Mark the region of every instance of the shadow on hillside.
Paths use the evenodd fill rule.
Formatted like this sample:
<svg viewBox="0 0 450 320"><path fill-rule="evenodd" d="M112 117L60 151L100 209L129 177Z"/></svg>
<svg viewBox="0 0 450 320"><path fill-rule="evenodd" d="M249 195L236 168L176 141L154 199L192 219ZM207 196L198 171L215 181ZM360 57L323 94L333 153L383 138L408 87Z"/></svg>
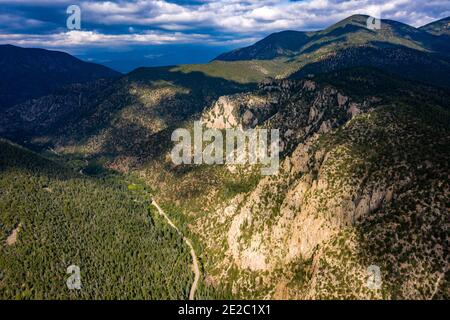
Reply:
<svg viewBox="0 0 450 320"><path fill-rule="evenodd" d="M299 79L307 77L311 75L323 74L351 68L364 67L377 68L388 72L400 77L440 87L450 87L450 80L448 76L450 72L450 67L448 63L432 54L400 46L393 45L389 43L373 42L376 47L365 46L352 48L347 48L337 51L336 54L320 61L311 63L291 75L289 79Z"/></svg>
<svg viewBox="0 0 450 320"><path fill-rule="evenodd" d="M411 299L448 298L444 277L448 259L446 223L448 219L445 196L449 186L446 178L450 156L448 146L448 114L446 123L437 121L444 116L429 106L397 107L392 106L383 110L391 116L376 118L376 112L371 114L371 124L368 131L361 125L361 131L357 132L358 124L354 123L352 134L363 139L353 141L344 135L342 141L347 144L354 162L363 164L367 173L364 186L359 184L358 191L369 195L371 210L356 220L352 228L342 227L340 235L333 240L335 252L340 253L335 262L341 267L334 269L333 278L324 278L334 282L333 289L339 290L343 298L356 298L350 292L363 292L376 295L381 294L383 298L396 299ZM380 267L383 285L381 291L371 291L366 284L366 268L372 265ZM356 246L347 245L348 234L355 235ZM350 290L348 280L354 273L356 276ZM374 199L379 199L380 203L375 210L373 203ZM360 271L364 272L362 276L356 275ZM388 196L388 189L393 193ZM353 173L355 168L350 167Z"/></svg>
<svg viewBox="0 0 450 320"><path fill-rule="evenodd" d="M181 122L196 116L220 96L242 92L254 88L256 84L242 84L220 78L211 77L199 72L192 72L188 73L170 71L172 67L162 68L139 68L121 79L115 84L116 92L91 107L90 114L74 123L69 121L60 124L53 136L63 144L73 140L79 143L85 143L90 138L99 134L105 129L111 128L117 122L121 112L124 108L132 105L136 108L146 108L146 101L141 101L138 95L130 92L134 87L152 94L152 89L164 88L169 89L178 87L184 90L176 90L176 93L156 106L151 106L150 113L157 117L168 127L176 128ZM132 144L133 140L142 136L147 137L154 134L136 123L124 123L119 131L114 129L119 135L108 135L102 144L105 148L104 152L109 153L109 146L114 145L118 141L126 139L128 143ZM125 148L124 152L131 156L132 149ZM136 150L136 155L142 152ZM158 135L150 139L157 139Z"/></svg>
<svg viewBox="0 0 450 320"><path fill-rule="evenodd" d="M313 80L319 83L332 86L348 95L352 96L353 100L362 101L367 100L369 95L382 98L384 104L388 101L396 102L400 100L407 103L420 106L427 105L434 105L449 109L448 108L450 100L450 92L444 88L437 87L404 78L398 75L372 67L354 67L316 75Z"/></svg>
<svg viewBox="0 0 450 320"><path fill-rule="evenodd" d="M22 144L26 141L46 141L38 145L27 146L37 151L57 145L65 149L68 154L79 155L79 147L91 155L89 159L104 158L112 160L118 157L131 159L140 164L162 157L172 147L171 135L174 130L183 126L185 122L198 117L203 110L214 102L218 97L250 90L256 87L255 83L243 84L221 78L211 77L201 72L190 72L172 71L172 66L162 68L140 68L123 77L107 87L103 87L96 94L91 94L92 100L82 100L81 108L64 115L62 120L52 123L49 127L29 133L17 131L12 135L5 135L10 139ZM153 90L160 88L170 90L174 87L173 94L167 96L162 95L161 101L157 101L156 105L149 104L138 94L153 95ZM162 126L153 131L145 119L161 121ZM89 145L93 143L98 147L92 149ZM126 109L127 115L122 113Z"/></svg>
<svg viewBox="0 0 450 320"><path fill-rule="evenodd" d="M332 39L334 40L329 40L314 44L307 48L301 51L301 54L306 54L313 53L313 52L329 45L335 45L344 44L346 43L346 39L337 39L339 40Z"/></svg>
<svg viewBox="0 0 450 320"><path fill-rule="evenodd" d="M211 104L218 97L254 89L257 83L244 84L217 77L210 76L198 71L190 72L174 71L174 67L160 67L156 68L139 68L128 74L106 87L95 88L96 92L82 93L75 95L60 93L60 98L55 102L59 109L65 98L75 100L70 101L70 105L80 105L80 108L73 108L68 112L62 113L64 117L53 120L45 127L39 126L30 130L30 123L15 123L10 131L3 130L2 135L11 140L22 144L26 141L31 141L37 137L44 137L48 142L36 147L47 148L58 144L63 146L84 144L91 138L99 135L114 124L120 116L121 111L125 108L133 105L139 108L146 108L146 101L140 101L140 97L135 93L131 92L134 87L142 91L148 91L150 95L152 89L164 88L168 89L173 88L181 89L168 99L161 101L161 104L153 107L152 113L169 127L177 127L181 121L194 117ZM148 136L144 127L140 128L133 124L123 126L130 128L129 135L126 129L118 131L124 136L119 137L109 136L103 144L107 146L113 145L116 139L128 138L131 144L136 135L144 134ZM48 102L43 103L44 112L53 101L51 97L44 97ZM107 148L101 152L108 153ZM10 119L13 123L18 119Z"/></svg>
<svg viewBox="0 0 450 320"><path fill-rule="evenodd" d="M352 25L348 25L341 27L339 27L331 31L324 34L323 33L319 33L315 35L310 39L310 43L313 42L317 42L301 51L302 54L311 53L319 49L327 46L333 44L333 45L346 44L348 41L348 34L352 33L361 32L365 32L369 33L374 32L360 26ZM326 40L319 41L323 38Z"/></svg>
<svg viewBox="0 0 450 320"><path fill-rule="evenodd" d="M10 171L14 173L14 175L18 173L27 173L35 175L39 177L43 176L49 179L64 180L74 178L78 175L71 170L57 163L42 157L20 146L12 144L0 138L0 174Z"/></svg>

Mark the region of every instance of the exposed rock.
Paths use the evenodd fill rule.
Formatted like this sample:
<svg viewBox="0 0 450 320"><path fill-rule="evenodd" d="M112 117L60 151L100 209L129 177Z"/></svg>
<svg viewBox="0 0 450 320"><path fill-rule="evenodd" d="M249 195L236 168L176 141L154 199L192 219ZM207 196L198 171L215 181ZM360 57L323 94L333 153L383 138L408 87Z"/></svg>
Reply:
<svg viewBox="0 0 450 320"><path fill-rule="evenodd" d="M349 106L348 113L352 116L350 117L354 117L360 114L361 112L361 111L358 106L358 104L354 103L350 103L350 108Z"/></svg>
<svg viewBox="0 0 450 320"><path fill-rule="evenodd" d="M8 237L5 242L7 246L11 246L15 244L17 240L18 234L20 230L22 225L20 223L11 233Z"/></svg>

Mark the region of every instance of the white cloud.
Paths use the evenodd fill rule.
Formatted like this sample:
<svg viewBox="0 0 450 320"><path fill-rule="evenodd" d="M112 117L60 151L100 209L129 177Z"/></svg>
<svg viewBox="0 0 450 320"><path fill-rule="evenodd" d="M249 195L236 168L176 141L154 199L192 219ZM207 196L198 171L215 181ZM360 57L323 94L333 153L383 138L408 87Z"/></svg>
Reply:
<svg viewBox="0 0 450 320"><path fill-rule="evenodd" d="M374 14L381 10L381 17L401 21L415 26L419 26L450 14L450 0L429 0L425 1L411 0L307 0L301 1L277 0L204 0L195 4L177 4L163 0L105 1L84 1L79 2L82 10L82 25L93 23L100 26L102 31L91 31L85 30L36 35L17 33L0 35L0 41L31 46L39 45L43 43L47 46L60 48L82 46L117 46L131 44L203 43L233 45L245 45L272 32L289 29L300 30L314 30L326 27L353 14ZM63 6L72 1L60 0L55 1L45 0L0 0L0 3L24 3L36 5ZM4 25L39 24L38 20L13 18L14 16L3 14L0 19ZM126 34L112 34L115 26L125 26ZM137 30L158 29L160 31L137 32Z"/></svg>
<svg viewBox="0 0 450 320"><path fill-rule="evenodd" d="M4 13L0 13L0 25L4 25L9 27L12 28L22 28L22 29L39 27L42 26L46 25L46 22L35 19L30 18L26 18L11 14Z"/></svg>
<svg viewBox="0 0 450 320"><path fill-rule="evenodd" d="M426 2L411 0L315 0L296 1L250 0L245 1L227 0L217 0L205 1L198 5L181 5L159 0L137 0L130 2L113 2L109 1L97 2L84 1L81 5L85 17L106 24L133 24L162 27L167 26L176 26L180 31L184 25L194 26L198 28L208 27L218 31L248 33L274 31L286 28L296 29L301 28L308 28L326 23L331 23L356 13L368 13L381 11L385 18L396 17L407 23L417 26L430 20L438 18L429 16L429 12L444 14L449 11L449 1L437 0L430 0Z"/></svg>
<svg viewBox="0 0 450 320"><path fill-rule="evenodd" d="M74 4L74 0L0 0L0 4L21 4L25 5L42 6L56 5L67 4Z"/></svg>
<svg viewBox="0 0 450 320"><path fill-rule="evenodd" d="M91 47L102 46L109 46L136 45L140 44L151 45L175 43L201 43L210 41L210 36L202 34L165 33L153 31L139 34L118 34L114 35L104 34L92 31L83 31L73 30L71 31L48 35L12 34L0 34L0 42L26 46L40 46L45 43L46 47L55 48L67 48L81 46L87 46Z"/></svg>

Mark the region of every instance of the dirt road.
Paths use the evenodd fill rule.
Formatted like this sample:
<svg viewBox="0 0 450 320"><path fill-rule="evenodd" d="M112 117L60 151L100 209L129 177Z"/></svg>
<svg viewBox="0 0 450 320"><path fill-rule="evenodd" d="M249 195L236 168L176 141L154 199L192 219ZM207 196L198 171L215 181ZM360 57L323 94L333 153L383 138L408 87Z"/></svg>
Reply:
<svg viewBox="0 0 450 320"><path fill-rule="evenodd" d="M197 289L199 280L200 278L200 271L199 269L197 256L193 246L190 240L191 239L186 238L178 228L161 208L155 201L156 200L152 200L152 205L155 206L159 213L165 218L169 225L177 231L177 232L183 239L190 249L191 257L192 255L193 265L193 270L195 275L194 282L193 282L191 287L189 296L189 300L194 300L195 298L195 293Z"/></svg>

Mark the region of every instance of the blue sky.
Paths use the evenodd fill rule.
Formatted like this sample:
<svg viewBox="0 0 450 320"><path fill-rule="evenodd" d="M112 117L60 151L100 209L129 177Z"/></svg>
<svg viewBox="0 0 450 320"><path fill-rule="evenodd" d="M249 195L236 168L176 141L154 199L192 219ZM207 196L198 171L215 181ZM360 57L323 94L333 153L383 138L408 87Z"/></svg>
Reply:
<svg viewBox="0 0 450 320"><path fill-rule="evenodd" d="M328 26L353 14L363 14L380 15L384 18L397 20L415 26L420 26L435 20L450 16L450 0L283 0L279 1L271 0L137 0L130 1L114 0L107 1L43 0L0 0L0 43L9 43L27 47L38 47L66 51L83 59L105 64L121 71L128 71L138 66L148 66L207 62L222 52L238 47L246 46L273 32L284 30L317 30ZM81 30L68 30L66 26L67 15L66 10L69 5L78 5L81 9Z"/></svg>

